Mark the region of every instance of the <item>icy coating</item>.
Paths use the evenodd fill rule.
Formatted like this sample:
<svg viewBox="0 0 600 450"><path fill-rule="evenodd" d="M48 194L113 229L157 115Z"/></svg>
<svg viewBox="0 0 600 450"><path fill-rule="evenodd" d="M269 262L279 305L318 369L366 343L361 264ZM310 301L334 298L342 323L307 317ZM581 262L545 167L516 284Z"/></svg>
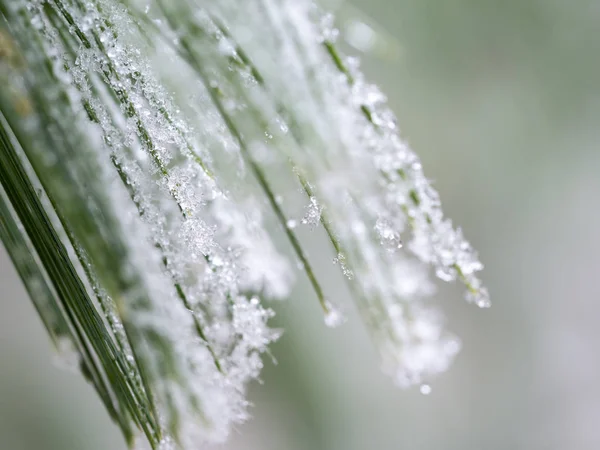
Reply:
<svg viewBox="0 0 600 450"><path fill-rule="evenodd" d="M273 313L262 300L288 297L296 273L305 273L323 310L327 327L342 325L344 317L323 292L298 232L323 228L330 242L330 255L343 274L381 356L382 367L401 387L418 386L425 395L432 389L426 383L449 366L460 347L459 339L444 330L442 316L424 300L435 292L430 271L443 281L459 281L465 285L467 300L483 308L490 305L488 293L476 274L483 267L469 243L442 213L439 197L424 175L419 158L400 137L396 120L379 89L365 81L356 59L343 57L334 47L338 34L331 15L323 15L310 0L0 0L11 34L21 36L25 59L33 68L42 54L50 63L57 88L39 95L68 96L68 114L56 112L54 119L67 129L81 127L88 150L100 169L93 175L108 199L102 214L116 223L127 277L135 282L127 293L110 284L83 231L75 230L72 245L117 346L126 356L133 386L155 398L161 432L152 448L197 448L200 442L225 440L232 426L247 419L246 386L262 369L261 355L280 334L266 325ZM61 163L84 186L76 160L65 157ZM272 238L272 228L278 232L290 259L279 253ZM36 86L35 74L24 75L25 85ZM303 207L294 210L289 196L295 196ZM31 121L32 134L42 125Z"/></svg>

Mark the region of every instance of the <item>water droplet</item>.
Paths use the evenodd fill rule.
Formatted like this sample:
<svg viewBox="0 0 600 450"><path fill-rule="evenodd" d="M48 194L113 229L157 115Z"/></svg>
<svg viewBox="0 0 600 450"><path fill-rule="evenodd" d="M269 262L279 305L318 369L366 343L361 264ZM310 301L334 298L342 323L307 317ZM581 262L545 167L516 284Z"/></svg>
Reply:
<svg viewBox="0 0 600 450"><path fill-rule="evenodd" d="M57 366L61 368L76 373L79 368L81 357L74 344L69 338L63 337L59 337L56 343L57 347L57 352L54 361Z"/></svg>
<svg viewBox="0 0 600 450"><path fill-rule="evenodd" d="M425 395L429 395L432 391L432 389L430 385L428 384L423 384L420 386L420 390L421 394Z"/></svg>
<svg viewBox="0 0 600 450"><path fill-rule="evenodd" d="M335 328L339 326L345 322L345 318L343 314L333 305L329 301L326 304L327 311L325 315L324 319L326 326L331 328Z"/></svg>
<svg viewBox="0 0 600 450"><path fill-rule="evenodd" d="M289 219L286 223L287 228L292 229L296 228L297 224L297 221L293 219Z"/></svg>
<svg viewBox="0 0 600 450"><path fill-rule="evenodd" d="M371 51L376 41L376 33L370 26L360 21L351 21L346 28L346 35L345 37L348 43L360 51L364 52Z"/></svg>
<svg viewBox="0 0 600 450"><path fill-rule="evenodd" d="M481 299L477 300L476 305L481 308L487 308L491 307L491 301L490 303L489 299L483 298L479 298Z"/></svg>

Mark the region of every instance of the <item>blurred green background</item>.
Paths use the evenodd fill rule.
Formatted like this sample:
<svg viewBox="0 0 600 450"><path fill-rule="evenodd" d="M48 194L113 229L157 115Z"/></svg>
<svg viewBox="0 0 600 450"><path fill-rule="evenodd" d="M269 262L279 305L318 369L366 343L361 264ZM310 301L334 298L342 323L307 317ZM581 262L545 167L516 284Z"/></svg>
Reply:
<svg viewBox="0 0 600 450"><path fill-rule="evenodd" d="M462 226L486 265L485 277L495 302L491 310L479 310L462 302L460 288L443 286L437 297L448 317L448 327L462 337L463 349L451 370L434 381L431 395L397 389L380 371L374 350L342 289L335 300L344 305L350 321L337 330L326 329L307 283L299 283L291 300L273 305L278 314L276 324L287 331L273 349L278 365L267 360L262 383L251 386L253 420L235 430L229 443L218 448L234 450L482 450L597 450L600 446L600 138L600 2L590 0L357 0L339 5L342 29L350 30L350 42L368 49L362 57L364 70L387 94L406 138L423 159L426 172L441 193L447 214ZM2 247L0 251L0 450L122 450L125 444L93 392L80 375L56 368L45 332Z"/></svg>

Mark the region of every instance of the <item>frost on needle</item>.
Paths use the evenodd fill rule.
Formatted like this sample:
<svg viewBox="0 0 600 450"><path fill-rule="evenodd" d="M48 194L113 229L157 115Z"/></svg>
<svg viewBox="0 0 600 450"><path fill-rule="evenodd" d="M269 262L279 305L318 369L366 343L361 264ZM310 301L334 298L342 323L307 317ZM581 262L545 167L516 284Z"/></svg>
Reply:
<svg viewBox="0 0 600 450"><path fill-rule="evenodd" d="M79 365L131 445L191 449L201 442L225 440L232 426L247 419L246 387L262 370L261 355L280 334L266 325L274 313L263 301L288 296L299 266L312 287L327 325L336 326L346 321L323 288L301 234L321 228L328 237L330 248L323 252L339 267L382 358L382 368L401 386L422 385L447 368L460 348L458 339L444 330L442 315L424 301L434 293L430 271L442 280L463 282L469 302L489 307L489 297L476 274L483 268L470 245L442 214L439 197L424 175L419 159L400 137L396 120L379 89L365 81L356 59L343 56L334 46L338 33L331 18L307 0L0 0L0 80L7 88L0 91L0 234L54 343L73 367ZM272 236L278 233L285 246L278 250Z"/></svg>

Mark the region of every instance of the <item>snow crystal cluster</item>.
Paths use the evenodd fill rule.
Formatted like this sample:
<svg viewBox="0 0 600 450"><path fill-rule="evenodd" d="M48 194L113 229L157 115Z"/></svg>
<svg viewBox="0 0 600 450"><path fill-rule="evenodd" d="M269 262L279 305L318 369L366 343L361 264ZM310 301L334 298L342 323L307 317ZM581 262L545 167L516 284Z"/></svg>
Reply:
<svg viewBox="0 0 600 450"><path fill-rule="evenodd" d="M347 279L359 308L371 328L381 353L383 367L402 386L421 384L447 368L460 347L458 339L444 331L441 316L422 302L434 292L428 273L430 269L443 281L460 280L466 287L468 300L482 307L489 306L488 295L475 273L483 268L470 245L442 214L438 195L425 177L418 157L400 137L395 117L385 104L385 95L365 80L355 58L344 58L334 47L339 33L332 25L333 17L324 15L309 1L249 1L240 6L238 2L223 0L210 9L216 17L227 18L228 29L226 39L234 39L244 50L246 57L261 76L246 106L254 114L263 114L266 120L273 112L262 105L275 103L274 111L290 124L285 133L273 132L273 144L280 142L267 164L283 152L307 195L309 203L303 223L321 223L328 232L337 263ZM259 23L268 28L269 33L247 34L246 30Z"/></svg>
<svg viewBox="0 0 600 450"><path fill-rule="evenodd" d="M442 214L439 198L424 175L419 159L399 136L395 117L385 104L385 96L362 76L356 59L343 57L334 46L338 31L310 0L42 0L3 2L21 22L10 23L15 33L41 40L56 82L67 92L73 116L88 123L86 141L100 170L93 175L109 194L105 215L112 216L122 237L122 253L137 284L118 297L119 289L102 286L102 272L91 277L116 340L132 360L139 358L153 374L149 387L161 406L159 417L166 430L177 428L177 436L164 433L164 447L197 448L198 442L224 440L231 426L247 418L245 393L248 382L258 377L262 366L260 355L280 334L266 326L273 313L262 300L287 297L295 274L287 259L278 252L270 236L273 223L290 245L286 248L306 273L323 307L326 325L338 326L345 318L326 298L297 234L301 224L312 230L321 227L327 232L334 263L339 266L382 357L382 367L401 386L422 385L447 368L460 348L458 339L444 330L442 316L423 301L434 293L430 270L444 281L460 280L466 287L468 300L482 307L490 306L488 294L475 274L483 268L470 245ZM300 195L304 210L295 212L284 198Z"/></svg>

